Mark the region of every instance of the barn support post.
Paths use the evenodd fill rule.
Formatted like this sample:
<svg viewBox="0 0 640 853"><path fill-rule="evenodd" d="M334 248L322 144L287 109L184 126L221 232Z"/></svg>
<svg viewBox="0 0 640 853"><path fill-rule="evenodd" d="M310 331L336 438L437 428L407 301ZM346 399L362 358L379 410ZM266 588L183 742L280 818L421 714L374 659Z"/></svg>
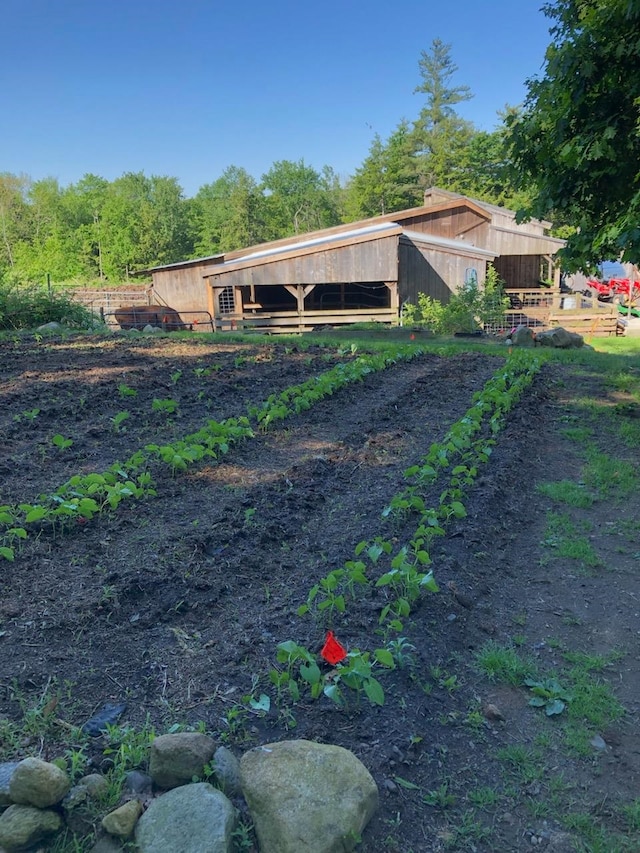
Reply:
<svg viewBox="0 0 640 853"><path fill-rule="evenodd" d="M298 323L300 332L304 330L304 301L307 295L315 288L315 284L303 285L299 284L297 285L285 285L285 289L295 298L297 303Z"/></svg>
<svg viewBox="0 0 640 853"><path fill-rule="evenodd" d="M400 307L398 285L398 281L385 281L384 283L389 291L390 307L395 313L399 321L399 313Z"/></svg>
<svg viewBox="0 0 640 853"><path fill-rule="evenodd" d="M552 293L553 291L552 303L552 307L554 311L560 310L562 303L562 295L560 289L560 283L561 271L559 266L551 255L545 255L544 258L547 262L548 266L548 270L547 281L553 281Z"/></svg>
<svg viewBox="0 0 640 853"><path fill-rule="evenodd" d="M217 304L216 293L214 285L215 279L207 278L207 303L208 311L212 319L212 330L215 334L217 330L217 319L216 306Z"/></svg>

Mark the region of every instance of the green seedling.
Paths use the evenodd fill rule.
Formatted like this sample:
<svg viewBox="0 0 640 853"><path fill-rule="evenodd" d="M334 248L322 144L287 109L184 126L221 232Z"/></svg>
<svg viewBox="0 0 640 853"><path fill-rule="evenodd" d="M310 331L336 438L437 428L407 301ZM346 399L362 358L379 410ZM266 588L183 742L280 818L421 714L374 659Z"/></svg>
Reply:
<svg viewBox="0 0 640 853"><path fill-rule="evenodd" d="M571 701L573 697L554 678L550 678L542 680L536 680L532 678L526 678L523 683L533 692L534 696L529 702L530 707L543 708L547 716L552 716L560 714L565 710L567 703Z"/></svg>
<svg viewBox="0 0 640 853"><path fill-rule="evenodd" d="M231 835L236 853L250 853L255 849L253 838L253 824L248 824L241 820L237 824Z"/></svg>
<svg viewBox="0 0 640 853"><path fill-rule="evenodd" d="M134 389L125 384L118 384L118 392L121 398L132 397L136 397L138 392Z"/></svg>
<svg viewBox="0 0 640 853"><path fill-rule="evenodd" d="M72 439L66 438L60 434L56 434L51 440L51 443L59 449L64 450L70 448L73 444Z"/></svg>
<svg viewBox="0 0 640 853"><path fill-rule="evenodd" d="M218 364L214 364L207 367L202 367L194 368L193 372L197 378L202 378L210 376L213 372L217 372L222 369L222 365Z"/></svg>
<svg viewBox="0 0 640 853"><path fill-rule="evenodd" d="M161 412L165 414L173 414L177 411L178 407L177 401L171 398L167 399L162 399L154 398L152 405L152 411L157 412Z"/></svg>
<svg viewBox="0 0 640 853"><path fill-rule="evenodd" d="M372 705L384 705L385 697L382 685L373 675L373 669L376 661L387 667L389 662L393 668L393 663L390 653L386 650L376 650L373 662L369 653L355 649L347 654L345 660L336 665L331 677L324 687L324 694L339 706L344 706L346 701L342 686L347 687L355 692L359 701L364 692Z"/></svg>
<svg viewBox="0 0 640 853"><path fill-rule="evenodd" d="M126 432L126 428L121 425L130 417L130 412L125 410L124 410L117 413L111 420L115 431L119 433L122 432Z"/></svg>
<svg viewBox="0 0 640 853"><path fill-rule="evenodd" d="M455 804L456 800L455 796L449 792L449 782L443 782L438 788L430 791L423 796L423 802L428 805L443 810L449 808Z"/></svg>
<svg viewBox="0 0 640 853"><path fill-rule="evenodd" d="M416 651L416 647L408 641L406 637L400 637L390 640L386 645L386 649L390 654L395 665L400 669L405 669L414 667L416 662L414 652Z"/></svg>
<svg viewBox="0 0 640 853"><path fill-rule="evenodd" d="M306 603L298 608L297 615L303 615L310 611L314 606L318 613L326 616L328 624L331 625L334 613L344 613L346 608L345 596L341 591L341 586L346 574L346 569L335 569L314 585L309 592Z"/></svg>
<svg viewBox="0 0 640 853"><path fill-rule="evenodd" d="M179 369L174 372L170 374L170 377L172 384L176 385L182 375L182 370Z"/></svg>
<svg viewBox="0 0 640 853"><path fill-rule="evenodd" d="M14 416L14 420L18 422L22 420L34 421L39 415L41 410L39 408L35 408L30 410L26 410Z"/></svg>
<svg viewBox="0 0 640 853"><path fill-rule="evenodd" d="M431 676L441 689L444 689L451 693L461 688L462 686L455 674L451 674L444 670L438 666L429 667Z"/></svg>
<svg viewBox="0 0 640 853"><path fill-rule="evenodd" d="M376 537L373 542L362 541L356 546L355 551L356 556L366 555L372 565L376 565L380 557L384 554L390 555L392 548L391 542L380 537Z"/></svg>
<svg viewBox="0 0 640 853"><path fill-rule="evenodd" d="M306 648L297 644L292 639L278 644L276 660L284 669L273 668L269 674L270 680L277 690L279 699L286 694L295 702L300 699L300 687L305 685L309 687L312 699L318 698L322 692L322 676L314 655Z"/></svg>

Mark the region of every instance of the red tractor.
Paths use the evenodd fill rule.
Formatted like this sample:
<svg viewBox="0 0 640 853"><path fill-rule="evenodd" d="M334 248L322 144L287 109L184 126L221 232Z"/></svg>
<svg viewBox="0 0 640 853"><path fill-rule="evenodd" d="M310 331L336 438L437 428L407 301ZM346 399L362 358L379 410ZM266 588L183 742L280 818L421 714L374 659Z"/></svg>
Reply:
<svg viewBox="0 0 640 853"><path fill-rule="evenodd" d="M628 307L635 307L640 300L640 281L634 280L633 281L629 278L612 278L604 280L593 278L587 280L586 284L596 296L598 300Z"/></svg>

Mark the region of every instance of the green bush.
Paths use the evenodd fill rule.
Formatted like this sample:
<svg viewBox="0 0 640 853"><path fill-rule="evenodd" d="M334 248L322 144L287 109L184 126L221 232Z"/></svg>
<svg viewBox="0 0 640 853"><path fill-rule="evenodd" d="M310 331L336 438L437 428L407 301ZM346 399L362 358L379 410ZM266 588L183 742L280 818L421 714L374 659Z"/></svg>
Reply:
<svg viewBox="0 0 640 853"><path fill-rule="evenodd" d="M403 308L403 319L405 324L419 326L430 329L437 335L464 332L468 333L487 328L491 330L502 327L504 313L509 303L503 291L503 283L493 266L489 265L485 282L482 288L473 280L465 283L457 292L451 295L449 302L445 304L423 293L418 294L418 305L405 304Z"/></svg>
<svg viewBox="0 0 640 853"><path fill-rule="evenodd" d="M33 286L21 286L0 282L0 330L13 330L35 328L49 322L57 322L68 327L89 328L95 325L96 316L84 306L73 301L66 294L53 294L43 287Z"/></svg>

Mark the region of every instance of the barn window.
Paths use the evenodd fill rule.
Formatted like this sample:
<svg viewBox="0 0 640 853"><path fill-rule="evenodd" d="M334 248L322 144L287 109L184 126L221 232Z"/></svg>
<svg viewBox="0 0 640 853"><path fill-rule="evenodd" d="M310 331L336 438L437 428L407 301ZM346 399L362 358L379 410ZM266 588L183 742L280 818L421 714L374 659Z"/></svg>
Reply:
<svg viewBox="0 0 640 853"><path fill-rule="evenodd" d="M226 286L219 294L218 299L219 309L221 314L230 314L235 312L235 305L234 288L230 286Z"/></svg>

